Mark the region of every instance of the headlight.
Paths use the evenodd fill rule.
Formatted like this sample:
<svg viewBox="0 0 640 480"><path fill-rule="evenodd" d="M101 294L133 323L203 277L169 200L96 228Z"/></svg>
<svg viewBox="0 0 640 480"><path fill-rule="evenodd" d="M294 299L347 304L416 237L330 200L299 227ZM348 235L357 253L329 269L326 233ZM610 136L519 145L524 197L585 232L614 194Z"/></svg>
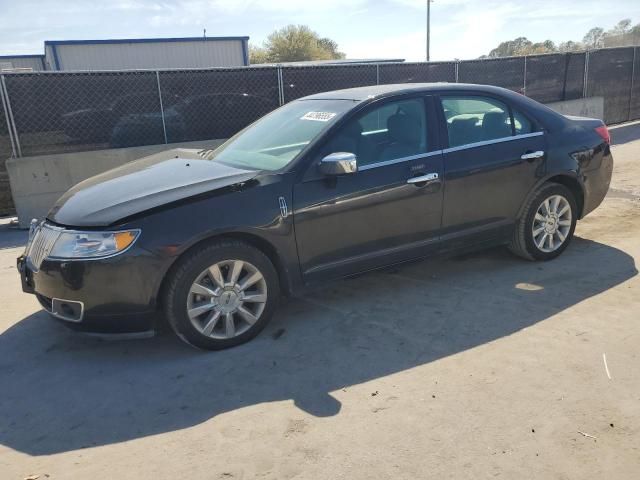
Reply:
<svg viewBox="0 0 640 480"><path fill-rule="evenodd" d="M128 230L130 231L108 232L81 232L77 231L63 232L60 234L48 256L50 258L56 259L95 258L110 256L121 253L130 247L136 240L140 234L140 230Z"/></svg>

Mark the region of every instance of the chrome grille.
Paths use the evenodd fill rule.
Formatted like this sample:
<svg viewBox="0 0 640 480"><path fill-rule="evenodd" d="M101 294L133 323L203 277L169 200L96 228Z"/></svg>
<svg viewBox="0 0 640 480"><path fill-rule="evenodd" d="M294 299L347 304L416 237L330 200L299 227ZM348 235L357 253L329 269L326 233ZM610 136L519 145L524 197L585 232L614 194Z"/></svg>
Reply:
<svg viewBox="0 0 640 480"><path fill-rule="evenodd" d="M44 259L48 256L56 241L63 230L44 223L37 227L36 228L33 237L27 248L27 256L35 268L39 269Z"/></svg>

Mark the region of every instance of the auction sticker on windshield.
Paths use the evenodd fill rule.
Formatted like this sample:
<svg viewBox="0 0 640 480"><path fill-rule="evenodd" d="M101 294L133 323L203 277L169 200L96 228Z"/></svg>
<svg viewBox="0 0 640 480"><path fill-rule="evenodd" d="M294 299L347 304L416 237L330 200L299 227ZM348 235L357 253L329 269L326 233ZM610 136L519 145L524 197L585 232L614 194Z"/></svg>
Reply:
<svg viewBox="0 0 640 480"><path fill-rule="evenodd" d="M302 116L300 120L307 120L316 121L327 122L336 116L336 113L328 112L309 112Z"/></svg>

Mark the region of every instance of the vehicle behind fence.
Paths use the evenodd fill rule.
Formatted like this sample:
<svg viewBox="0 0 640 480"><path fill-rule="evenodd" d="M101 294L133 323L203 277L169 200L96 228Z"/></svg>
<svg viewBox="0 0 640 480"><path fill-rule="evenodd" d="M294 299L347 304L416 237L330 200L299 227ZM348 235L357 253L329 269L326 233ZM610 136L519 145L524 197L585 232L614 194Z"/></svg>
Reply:
<svg viewBox="0 0 640 480"><path fill-rule="evenodd" d="M545 103L596 96L604 96L604 120L610 124L640 118L640 46L595 50L586 52L447 62L413 63L381 63L301 66L259 66L230 69L143 71L67 72L12 73L0 75L0 158L16 157L227 138L270 111L287 102L317 92L368 85L419 82L458 82L496 85L513 90ZM4 162L0 162L0 195L8 190L4 176Z"/></svg>

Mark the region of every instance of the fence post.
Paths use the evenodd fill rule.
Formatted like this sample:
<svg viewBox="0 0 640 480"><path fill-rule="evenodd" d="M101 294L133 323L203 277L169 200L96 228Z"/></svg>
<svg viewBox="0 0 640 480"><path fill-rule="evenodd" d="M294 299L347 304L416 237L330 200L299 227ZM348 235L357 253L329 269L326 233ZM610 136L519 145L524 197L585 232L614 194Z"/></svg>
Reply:
<svg viewBox="0 0 640 480"><path fill-rule="evenodd" d="M589 50L587 50L585 54L585 65L584 69L583 90L583 98L587 98L588 88L587 89L588 81L589 57Z"/></svg>
<svg viewBox="0 0 640 480"><path fill-rule="evenodd" d="M524 58L524 62L523 81L523 95L526 96L527 80L527 57L525 54Z"/></svg>
<svg viewBox="0 0 640 480"><path fill-rule="evenodd" d="M16 157L22 157L22 153L16 126L12 110L9 96L8 91L6 88L6 84L4 74L0 78L0 84L1 82L0 90L2 90L4 99L6 100L6 109L8 112L8 117L7 121L9 129L13 132L15 147Z"/></svg>
<svg viewBox="0 0 640 480"><path fill-rule="evenodd" d="M376 65L376 85L380 85L380 65L378 62Z"/></svg>
<svg viewBox="0 0 640 480"><path fill-rule="evenodd" d="M459 83L459 62L457 59L455 62L455 83Z"/></svg>
<svg viewBox="0 0 640 480"><path fill-rule="evenodd" d="M637 51L637 47L633 47L633 52L632 69L630 87L630 95L628 109L628 116L627 121L631 120L633 97L634 84L635 74L636 55Z"/></svg>
<svg viewBox="0 0 640 480"><path fill-rule="evenodd" d="M159 99L159 103L161 114L162 123L164 139L165 144L168 144L168 140L166 128L165 118L160 82L159 71L156 70L156 75L158 94Z"/></svg>
<svg viewBox="0 0 640 480"><path fill-rule="evenodd" d="M4 75L0 75L0 100L1 98L7 128L12 150L12 157L16 159L16 150L13 136L12 127L9 117L7 108L6 103L3 85L4 83Z"/></svg>
<svg viewBox="0 0 640 480"><path fill-rule="evenodd" d="M281 106L285 104L284 89L283 78L282 69L281 65L278 65L277 68L278 91L279 93L279 105Z"/></svg>

